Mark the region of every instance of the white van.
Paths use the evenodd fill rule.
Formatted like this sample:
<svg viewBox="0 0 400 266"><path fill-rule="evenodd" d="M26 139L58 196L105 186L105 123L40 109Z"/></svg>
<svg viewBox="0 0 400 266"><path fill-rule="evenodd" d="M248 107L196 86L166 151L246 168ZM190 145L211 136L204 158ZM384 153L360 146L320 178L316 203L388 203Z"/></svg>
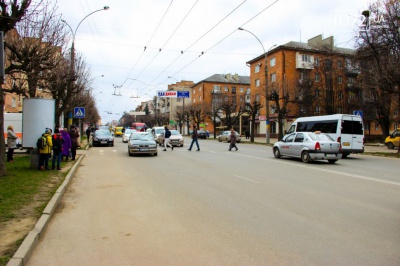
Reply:
<svg viewBox="0 0 400 266"><path fill-rule="evenodd" d="M364 153L364 129L362 117L356 115L342 114L333 114L335 115L330 115L306 117L301 117L295 120L287 132L287 134L295 132L311 132L320 131L329 135L335 140L341 143L342 149L342 158L346 157L351 153Z"/></svg>

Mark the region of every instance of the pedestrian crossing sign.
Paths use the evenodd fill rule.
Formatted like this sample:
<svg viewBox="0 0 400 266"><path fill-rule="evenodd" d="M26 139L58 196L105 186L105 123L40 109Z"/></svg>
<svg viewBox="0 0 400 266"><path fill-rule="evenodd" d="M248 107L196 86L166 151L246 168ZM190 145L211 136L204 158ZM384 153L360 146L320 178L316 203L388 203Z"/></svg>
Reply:
<svg viewBox="0 0 400 266"><path fill-rule="evenodd" d="M85 118L85 107L75 107L74 110L74 117L77 118Z"/></svg>

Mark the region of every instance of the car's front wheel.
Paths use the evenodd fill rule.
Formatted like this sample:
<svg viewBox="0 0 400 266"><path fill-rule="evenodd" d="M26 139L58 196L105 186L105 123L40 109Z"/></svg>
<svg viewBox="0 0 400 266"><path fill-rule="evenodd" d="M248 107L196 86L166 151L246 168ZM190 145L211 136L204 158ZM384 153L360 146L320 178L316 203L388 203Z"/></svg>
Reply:
<svg viewBox="0 0 400 266"><path fill-rule="evenodd" d="M392 142L389 142L387 145L388 149L394 149L395 146L394 145Z"/></svg>
<svg viewBox="0 0 400 266"><path fill-rule="evenodd" d="M333 159L331 159L327 161L331 164L333 164L338 160Z"/></svg>
<svg viewBox="0 0 400 266"><path fill-rule="evenodd" d="M302 162L307 163L311 162L311 158L309 154L309 152L305 151L304 151L301 156Z"/></svg>
<svg viewBox="0 0 400 266"><path fill-rule="evenodd" d="M274 157L277 158L281 158L281 155L279 150L276 146L276 148L274 148L273 153L274 153Z"/></svg>

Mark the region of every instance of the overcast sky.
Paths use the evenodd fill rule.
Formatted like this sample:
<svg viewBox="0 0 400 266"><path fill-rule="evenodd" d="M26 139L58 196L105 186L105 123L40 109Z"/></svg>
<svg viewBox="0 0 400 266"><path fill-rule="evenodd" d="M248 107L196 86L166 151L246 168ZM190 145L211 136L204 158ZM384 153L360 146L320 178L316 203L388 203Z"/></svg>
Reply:
<svg viewBox="0 0 400 266"><path fill-rule="evenodd" d="M104 123L119 119L124 111L134 110L139 103L149 100L160 90L166 90L168 84L176 83L176 80L190 80L196 83L214 74L236 74L250 76L250 69L246 66L246 62L262 54L276 44L281 45L291 41L305 41L321 33L324 38L334 36L335 46L353 48L356 30L361 21L361 12L367 8L370 1L360 0L180 0L59 0L58 11L76 33L75 40L75 50L82 54L92 73L94 93L99 111ZM108 10L93 13L82 21L85 16L105 6L110 6ZM238 30L239 26L255 34L262 44L250 33Z"/></svg>

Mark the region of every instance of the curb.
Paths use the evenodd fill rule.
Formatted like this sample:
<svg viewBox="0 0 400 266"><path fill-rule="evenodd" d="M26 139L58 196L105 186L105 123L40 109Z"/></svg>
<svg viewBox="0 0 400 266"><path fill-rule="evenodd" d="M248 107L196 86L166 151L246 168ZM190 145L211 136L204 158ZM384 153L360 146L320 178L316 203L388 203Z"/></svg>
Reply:
<svg viewBox="0 0 400 266"><path fill-rule="evenodd" d="M84 151L78 159L70 170L65 179L51 199L43 211L41 216L35 225L33 229L29 232L16 252L7 264L7 266L21 266L26 265L31 255L33 250L40 239L46 228L50 220L54 214L66 190L71 182L74 175L88 148L88 145L84 150Z"/></svg>

